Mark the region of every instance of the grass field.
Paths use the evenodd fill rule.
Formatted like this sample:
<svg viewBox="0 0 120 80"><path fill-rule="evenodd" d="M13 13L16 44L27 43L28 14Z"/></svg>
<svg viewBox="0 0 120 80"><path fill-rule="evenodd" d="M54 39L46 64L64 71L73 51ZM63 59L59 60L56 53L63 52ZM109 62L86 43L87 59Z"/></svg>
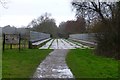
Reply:
<svg viewBox="0 0 120 80"><path fill-rule="evenodd" d="M0 35L0 80L2 76L2 37Z"/></svg>
<svg viewBox="0 0 120 80"><path fill-rule="evenodd" d="M37 67L44 58L45 60L45 57L53 50L49 50L45 49L47 50L32 49L22 49L19 53L19 50L17 49L10 49L12 50L8 49L10 50L5 50L2 56L2 60L3 58L2 63L3 63L2 66L3 66L2 71L2 77L5 78L28 78L32 77L32 76L34 73Z"/></svg>
<svg viewBox="0 0 120 80"><path fill-rule="evenodd" d="M118 72L118 61L120 64L120 61L114 60L115 59L106 58L99 56L94 55L92 50L88 49L76 49L74 50L70 50L69 54L68 54L66 59L67 63L70 68L72 72L76 79L77 78L118 78L119 73Z"/></svg>

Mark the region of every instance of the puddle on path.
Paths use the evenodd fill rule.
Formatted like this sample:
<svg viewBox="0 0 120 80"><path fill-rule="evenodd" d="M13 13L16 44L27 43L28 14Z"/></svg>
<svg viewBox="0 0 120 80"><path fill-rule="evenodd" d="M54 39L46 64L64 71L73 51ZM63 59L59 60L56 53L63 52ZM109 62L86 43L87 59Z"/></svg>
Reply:
<svg viewBox="0 0 120 80"><path fill-rule="evenodd" d="M36 70L35 74L34 74L33 78L74 78L72 73L68 67L65 61L65 58L69 50L65 49L67 50L63 49L65 50L59 49L55 49L54 51L49 54L49 56L47 56L45 60L40 64Z"/></svg>

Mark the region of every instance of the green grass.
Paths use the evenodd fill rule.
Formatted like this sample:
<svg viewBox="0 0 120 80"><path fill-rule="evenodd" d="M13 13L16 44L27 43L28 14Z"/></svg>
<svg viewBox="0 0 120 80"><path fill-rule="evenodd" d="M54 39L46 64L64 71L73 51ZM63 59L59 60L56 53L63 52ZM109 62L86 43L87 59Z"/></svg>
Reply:
<svg viewBox="0 0 120 80"><path fill-rule="evenodd" d="M0 37L0 80L2 76L2 37Z"/></svg>
<svg viewBox="0 0 120 80"><path fill-rule="evenodd" d="M8 49L10 50L5 50L5 51L2 56L3 60L2 61L3 65L1 66L3 66L2 71L2 77L5 78L28 78L32 77L32 76L34 73L36 69L42 60L46 58L45 57L53 50L47 50L31 49L24 49L19 52L19 50L17 49L11 49L13 50Z"/></svg>
<svg viewBox="0 0 120 80"><path fill-rule="evenodd" d="M118 72L118 62L120 63L119 61L109 58L107 58L99 56L94 55L92 50L90 49L77 49L73 50L69 50L71 51L69 52L66 59L67 63L70 68L72 72L76 79L77 78L118 78L119 73Z"/></svg>

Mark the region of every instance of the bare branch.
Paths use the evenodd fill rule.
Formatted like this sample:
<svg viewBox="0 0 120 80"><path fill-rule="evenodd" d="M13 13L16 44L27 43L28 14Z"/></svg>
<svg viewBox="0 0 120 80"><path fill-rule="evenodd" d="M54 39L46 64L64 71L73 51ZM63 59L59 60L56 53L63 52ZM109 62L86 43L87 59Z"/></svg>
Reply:
<svg viewBox="0 0 120 80"><path fill-rule="evenodd" d="M5 0L0 0L0 4L5 8L7 9L6 4L9 3Z"/></svg>

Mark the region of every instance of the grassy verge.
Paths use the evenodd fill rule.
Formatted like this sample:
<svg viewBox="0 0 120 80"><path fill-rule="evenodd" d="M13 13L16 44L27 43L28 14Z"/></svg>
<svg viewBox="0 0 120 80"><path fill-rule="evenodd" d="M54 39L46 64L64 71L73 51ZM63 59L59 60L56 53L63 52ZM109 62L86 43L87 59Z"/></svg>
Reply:
<svg viewBox="0 0 120 80"><path fill-rule="evenodd" d="M15 49L11 49L13 50L5 50L5 51L2 56L3 60L2 61L3 64L2 67L3 65L2 69L3 67L2 72L2 77L5 78L28 78L32 77L32 76L34 73L36 69L40 63L52 50L49 50L45 49L47 50L32 49L24 49L19 52L19 50Z"/></svg>
<svg viewBox="0 0 120 80"><path fill-rule="evenodd" d="M2 77L2 37L0 35L0 80Z"/></svg>
<svg viewBox="0 0 120 80"><path fill-rule="evenodd" d="M107 58L106 58L99 56L94 55L91 49L76 49L74 50L70 50L70 51L67 56L66 60L68 65L73 73L73 74L75 77L76 78L118 78L119 73L118 72L118 63L119 61L113 59Z"/></svg>

